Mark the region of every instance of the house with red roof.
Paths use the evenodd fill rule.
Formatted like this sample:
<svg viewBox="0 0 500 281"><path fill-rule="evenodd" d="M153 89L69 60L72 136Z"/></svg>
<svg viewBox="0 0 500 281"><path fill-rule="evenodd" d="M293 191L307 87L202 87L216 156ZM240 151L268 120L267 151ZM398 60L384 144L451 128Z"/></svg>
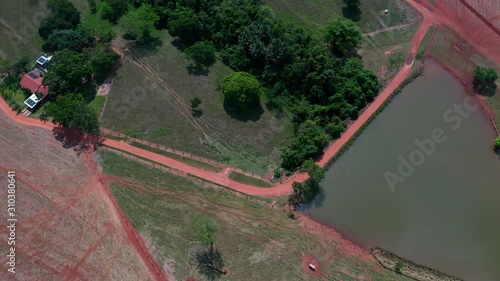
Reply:
<svg viewBox="0 0 500 281"><path fill-rule="evenodd" d="M38 69L34 69L34 70L24 75L20 81L20 85L24 88L29 90L32 94L24 103L31 109L35 107L40 101L48 95L48 87L43 85L42 86L43 76L42 72Z"/></svg>

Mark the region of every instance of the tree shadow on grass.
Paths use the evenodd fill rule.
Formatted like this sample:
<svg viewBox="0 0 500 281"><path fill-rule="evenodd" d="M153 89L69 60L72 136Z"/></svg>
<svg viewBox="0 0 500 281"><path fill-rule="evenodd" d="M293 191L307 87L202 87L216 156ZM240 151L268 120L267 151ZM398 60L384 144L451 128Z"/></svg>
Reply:
<svg viewBox="0 0 500 281"><path fill-rule="evenodd" d="M228 115L237 120L245 122L251 121L255 122L259 120L264 112L264 110L260 103L254 108L248 111L244 112L243 112L236 110L229 105L225 100L223 104L225 110Z"/></svg>
<svg viewBox="0 0 500 281"><path fill-rule="evenodd" d="M161 38L154 36L148 36L148 37L142 40L138 41L136 41L131 44L134 49L135 50L137 55L141 57L154 54L158 51L159 47L161 47L163 42L162 42Z"/></svg>
<svg viewBox="0 0 500 281"><path fill-rule="evenodd" d="M188 72L190 75L199 76L206 76L209 74L209 70L208 67L206 67L200 64L195 63L191 63L186 67Z"/></svg>
<svg viewBox="0 0 500 281"><path fill-rule="evenodd" d="M492 84L482 85L484 84L473 85L474 89L474 91L478 94L486 97L490 97L494 96L497 90L497 85L494 83L490 83Z"/></svg>
<svg viewBox="0 0 500 281"><path fill-rule="evenodd" d="M79 155L83 152L90 152L95 151L98 145L104 141L104 137L100 136L101 135L86 133L79 129L69 128L65 128L59 125L53 128L53 134L57 140L61 142L66 149L73 148L75 152Z"/></svg>
<svg viewBox="0 0 500 281"><path fill-rule="evenodd" d="M171 42L172 45L179 50L179 51L184 52L187 47L191 46L184 41L178 38L174 38Z"/></svg>
<svg viewBox="0 0 500 281"><path fill-rule="evenodd" d="M354 7L348 6L342 8L342 12L343 16L347 18L352 20L352 21L356 22L360 21L362 12L358 7Z"/></svg>

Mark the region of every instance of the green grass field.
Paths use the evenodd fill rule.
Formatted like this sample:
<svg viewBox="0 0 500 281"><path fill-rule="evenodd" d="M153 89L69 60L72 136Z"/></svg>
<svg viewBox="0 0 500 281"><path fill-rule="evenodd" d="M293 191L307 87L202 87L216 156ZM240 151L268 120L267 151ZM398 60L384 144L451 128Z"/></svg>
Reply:
<svg viewBox="0 0 500 281"><path fill-rule="evenodd" d="M269 187L273 186L269 183L252 177L250 177L240 173L235 172L231 172L229 175L229 178L235 181L246 184L262 187Z"/></svg>
<svg viewBox="0 0 500 281"><path fill-rule="evenodd" d="M98 114L100 114L104 106L105 100L106 102L106 97L104 96L95 96L93 100L89 103L89 106Z"/></svg>
<svg viewBox="0 0 500 281"><path fill-rule="evenodd" d="M418 14L409 6L398 0L383 0L361 1L359 13L355 15L351 12L347 11L342 0L313 0L309 1L293 0L266 0L266 2L279 16L315 33L321 37L323 27L336 17L341 16L353 19L360 27L365 34L359 53L362 57L366 67L375 73L382 73L382 67L390 68L384 75L385 80L390 80L404 63L404 61L396 65L389 66L389 58L394 54L406 57L414 34L417 28ZM383 14L385 9L389 10L388 15Z"/></svg>
<svg viewBox="0 0 500 281"><path fill-rule="evenodd" d="M177 154L172 153L159 149L148 146L140 143L134 142L132 142L131 145L162 155L166 156L170 158L175 159L190 165L207 170L215 172L220 172L222 169L209 164L191 159L192 158L183 157Z"/></svg>
<svg viewBox="0 0 500 281"><path fill-rule="evenodd" d="M188 71L189 62L184 54L173 43L167 32L161 32L162 44L156 52L136 60L127 59L119 70L113 85L102 121L103 127L127 134L131 134L169 147L223 162L254 173L263 175L279 161L280 147L293 130L289 115L271 111L265 106L266 100L262 98L262 112L238 118L229 116L223 106L223 97L218 88L222 78L233 72L219 61L209 69L208 73L196 75ZM202 101L201 108L204 114L198 118L192 117L190 110L190 98L199 97ZM163 134L152 134L161 130Z"/></svg>
<svg viewBox="0 0 500 281"><path fill-rule="evenodd" d="M500 72L500 66L483 55L477 53L471 45L457 37L453 32L446 28L440 28L437 33L431 51L432 55L445 64L461 76L464 81L469 84L472 83L474 70L478 66L485 66L495 68L499 74ZM497 91L492 97L484 97L494 114L497 126L500 126L500 83L497 79Z"/></svg>
<svg viewBox="0 0 500 281"><path fill-rule="evenodd" d="M0 6L0 58L8 59L13 62L23 56L28 56L34 60L42 53L41 49L43 41L38 34L38 27L42 19L47 16L45 5L46 1L10 0L2 0Z"/></svg>
<svg viewBox="0 0 500 281"><path fill-rule="evenodd" d="M346 255L342 246L329 237L323 237L305 230L298 221L289 218L286 212L263 206L225 192L198 186L183 178L164 173L144 165L130 161L110 152L98 151L96 157L104 172L124 178L136 180L136 184L130 184L125 181L112 184L111 191L116 198L120 207L144 239L151 253L165 271L169 280L185 280L189 277L196 277L200 280L207 280L189 267L189 257L192 250L199 244L193 236L192 219L201 214L209 216L214 219L218 229L218 238L215 245L222 255L225 266L230 273L220 280L317 280L317 277L306 274L302 268L302 254L314 254L320 262L325 280L362 280L368 273L372 280L410 280L391 272L379 268L377 263Z"/></svg>
<svg viewBox="0 0 500 281"><path fill-rule="evenodd" d="M266 0L266 3L276 12L278 16L296 23L320 35L322 28L337 16L343 16L354 20L361 28L365 32L370 32L385 28L412 23L416 21L418 16L404 4L398 0L380 0L360 1L360 14L352 13L345 9L345 5L342 0L311 0L307 1L295 0ZM383 13L387 8L389 11L388 16Z"/></svg>

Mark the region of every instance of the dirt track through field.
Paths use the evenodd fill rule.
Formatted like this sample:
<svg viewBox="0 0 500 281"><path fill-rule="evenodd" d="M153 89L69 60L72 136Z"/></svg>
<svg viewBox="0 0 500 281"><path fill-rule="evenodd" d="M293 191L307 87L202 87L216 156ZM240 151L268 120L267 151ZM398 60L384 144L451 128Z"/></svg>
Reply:
<svg viewBox="0 0 500 281"><path fill-rule="evenodd" d="M330 145L325 151L322 157L317 162L320 166L324 166L342 147L346 143L350 140L363 125L387 99L391 94L406 78L410 74L414 59L415 54L421 42L427 31L432 24L445 24L450 25L458 30L463 30L461 26L457 26L455 22L444 16L442 11L434 9L432 10L427 6L416 0L408 2L423 14L423 19L412 41L410 52L405 66L400 70L392 81L388 85L366 109L356 121L343 133L341 137ZM203 170L161 155L132 146L126 143L109 139L105 139L104 144L113 148L125 151L149 160L160 163L205 179L250 195L263 196L276 196L289 194L292 189L292 179L295 181L302 181L306 179L306 175L302 174L297 175L283 183L270 188L262 188L240 183L229 179L226 175ZM50 130L55 127L48 122L44 123L38 120L28 118L23 116L15 115L10 109L6 103L2 100L0 106L3 111L8 113L11 118L23 124L41 127ZM186 110L185 105L182 110Z"/></svg>

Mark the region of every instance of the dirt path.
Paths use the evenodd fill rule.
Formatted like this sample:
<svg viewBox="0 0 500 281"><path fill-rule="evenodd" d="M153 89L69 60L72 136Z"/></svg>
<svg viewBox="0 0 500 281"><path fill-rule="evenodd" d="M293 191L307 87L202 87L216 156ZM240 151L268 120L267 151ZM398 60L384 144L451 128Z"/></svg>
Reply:
<svg viewBox="0 0 500 281"><path fill-rule="evenodd" d="M322 157L316 162L321 166L325 166L328 161L340 150L343 145L349 141L362 126L387 99L390 95L405 79L410 74L414 59L413 58L424 36L431 25L444 23L461 30L455 23L438 12L429 10L426 6L416 0L408 2L423 14L423 20L413 39L409 55L405 65L388 85L366 109L356 121L343 133L341 137L330 145L325 151ZM233 189L246 194L258 196L277 196L289 194L292 189L292 185L293 181L303 181L308 177L304 174L298 174L283 183L270 188L262 188L236 182L228 178L228 174L206 171L158 154L132 146L126 143L109 139L105 139L104 144L113 148L121 150L171 167ZM32 126L36 126L50 130L54 129L54 125L49 122L43 122L20 115L16 115L2 98L0 102L0 108L11 118L22 124Z"/></svg>
<svg viewBox="0 0 500 281"><path fill-rule="evenodd" d="M366 33L362 34L365 36L373 36L379 33L385 32L398 29L404 28L412 25L416 23L408 23L410 24L406 24L389 27Z"/></svg>
<svg viewBox="0 0 500 281"><path fill-rule="evenodd" d="M104 139L103 143L108 146L117 149L145 158L205 179L213 182L233 189L246 194L257 196L279 196L289 194L292 190L292 185L294 181L303 181L307 178L307 174L297 174L291 177L285 182L270 188L263 188L240 183L229 179L228 175L204 170L197 168L176 160L145 150L138 148L121 141L117 141L110 139ZM318 162L319 166L324 166L355 133L410 73L413 60L404 66L387 87L365 111L349 128L345 133L326 150L323 156ZM50 130L54 130L54 125L49 122L45 122L20 115L16 115L5 102L3 99L0 99L0 109L4 111L10 118L24 125L41 127ZM413 56L427 30L432 25L424 20L414 38L409 56Z"/></svg>

